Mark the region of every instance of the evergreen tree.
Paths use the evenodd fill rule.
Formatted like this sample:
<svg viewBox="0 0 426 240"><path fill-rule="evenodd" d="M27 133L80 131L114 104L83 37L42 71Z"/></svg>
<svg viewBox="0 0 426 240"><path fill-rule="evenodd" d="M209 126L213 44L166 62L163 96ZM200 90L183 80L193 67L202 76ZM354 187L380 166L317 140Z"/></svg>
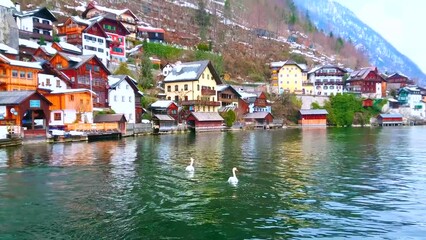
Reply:
<svg viewBox="0 0 426 240"><path fill-rule="evenodd" d="M144 54L141 61L141 75L139 79L139 84L145 89L151 88L154 87L154 78L152 72L153 65L148 54Z"/></svg>
<svg viewBox="0 0 426 240"><path fill-rule="evenodd" d="M224 7L224 17L229 20L231 19L232 15L231 5L231 1L229 0L225 0Z"/></svg>
<svg viewBox="0 0 426 240"><path fill-rule="evenodd" d="M196 22L200 28L200 37L202 41L205 41L206 39L206 35L208 28L210 25L210 16L208 12L207 13L206 8L204 0L198 0L198 9L197 9L195 18Z"/></svg>
<svg viewBox="0 0 426 240"><path fill-rule="evenodd" d="M131 77L134 78L134 76L132 72L129 68L126 62L121 62L119 66L113 73L115 75L126 75Z"/></svg>

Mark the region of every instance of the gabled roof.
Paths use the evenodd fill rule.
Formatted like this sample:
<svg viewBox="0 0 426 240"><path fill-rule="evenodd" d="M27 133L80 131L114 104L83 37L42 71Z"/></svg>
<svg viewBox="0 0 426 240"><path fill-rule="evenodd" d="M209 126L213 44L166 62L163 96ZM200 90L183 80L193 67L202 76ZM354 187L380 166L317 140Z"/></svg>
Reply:
<svg viewBox="0 0 426 240"><path fill-rule="evenodd" d="M95 92L88 89L82 88L78 88L76 89L56 89L50 92L50 94L60 94L77 93L86 93L84 92L90 93L94 96L98 96L97 95Z"/></svg>
<svg viewBox="0 0 426 240"><path fill-rule="evenodd" d="M164 109L168 108L171 104L175 104L174 101L168 100L159 100L155 102L150 105L150 108L156 108L156 109L160 108L164 108Z"/></svg>
<svg viewBox="0 0 426 240"><path fill-rule="evenodd" d="M161 121L174 121L176 120L172 117L168 115L164 114L156 114L152 117L156 118Z"/></svg>
<svg viewBox="0 0 426 240"><path fill-rule="evenodd" d="M360 70L356 70L352 72L347 80L347 81L356 80L362 80L366 78L370 72L375 72L377 73L377 68L375 67L367 67L365 68L361 68ZM378 76L383 79L381 75L379 74L377 74Z"/></svg>
<svg viewBox="0 0 426 240"><path fill-rule="evenodd" d="M201 122L204 121L222 121L224 120L220 115L218 112L191 112L191 116L192 114L197 120Z"/></svg>
<svg viewBox="0 0 426 240"><path fill-rule="evenodd" d="M327 110L323 109L303 109L299 110L300 114L303 115L325 115L323 114L327 115L328 114Z"/></svg>
<svg viewBox="0 0 426 240"><path fill-rule="evenodd" d="M98 65L104 69L107 73L109 76L110 72L109 71L102 62L97 56L93 54L91 55L76 55L62 52L58 52L57 54L58 56L58 54L66 59L69 63L69 68L67 69L77 69L90 60L93 59L98 62Z"/></svg>
<svg viewBox="0 0 426 240"><path fill-rule="evenodd" d="M93 121L95 122L93 123L113 122L127 122L127 120L124 114L99 114L95 116Z"/></svg>
<svg viewBox="0 0 426 240"><path fill-rule="evenodd" d="M0 43L0 52L3 52L7 54L18 54L18 50L15 49L3 43Z"/></svg>
<svg viewBox="0 0 426 240"><path fill-rule="evenodd" d="M47 19L53 22L57 21L57 19L52 12L45 7L44 7L28 11L24 11L21 13L16 14L16 16L21 17L28 17L33 16L42 18Z"/></svg>
<svg viewBox="0 0 426 240"><path fill-rule="evenodd" d="M41 64L40 62L27 62L23 61L15 60L10 59L5 56L1 54L0 55L0 60L4 61L4 62L9 64L13 66L17 66L29 68L38 69L42 69Z"/></svg>
<svg viewBox="0 0 426 240"><path fill-rule="evenodd" d="M148 27L142 26L138 26L138 31L143 32L152 32L161 33L165 33L165 30L161 28Z"/></svg>
<svg viewBox="0 0 426 240"><path fill-rule="evenodd" d="M400 73L397 72L392 74L388 76L387 75L387 79L394 78L404 78L409 79L408 77Z"/></svg>
<svg viewBox="0 0 426 240"><path fill-rule="evenodd" d="M116 89L116 88L121 82L126 81L131 87L136 95L143 96L143 94L137 87L137 81L129 76L125 75L109 75L108 78L108 84L110 87L110 89Z"/></svg>
<svg viewBox="0 0 426 240"><path fill-rule="evenodd" d="M324 68L334 68L339 70L345 73L349 72L346 69L339 67L335 65L329 64L324 64L326 65L317 66L311 69L308 73L309 74L314 73Z"/></svg>
<svg viewBox="0 0 426 240"><path fill-rule="evenodd" d="M132 15L136 20L139 20L139 18L130 10L126 8L127 9L123 9L119 10L105 7L94 4L96 3L90 2L92 3L89 3L85 10L82 14L83 17L86 17L89 10L94 9L96 9L100 11L105 13L109 13L115 15L115 16L119 16L125 13Z"/></svg>
<svg viewBox="0 0 426 240"><path fill-rule="evenodd" d="M54 45L56 45L60 47L63 50L71 53L75 53L81 56L82 50L74 45L70 44L66 42L55 42L51 44Z"/></svg>
<svg viewBox="0 0 426 240"><path fill-rule="evenodd" d="M228 89L230 90L239 97L241 98L242 96L240 92L235 89L232 85L226 84L222 84L224 85L219 85L216 87L216 91L218 92L222 92Z"/></svg>
<svg viewBox="0 0 426 240"><path fill-rule="evenodd" d="M385 118L402 118L403 116L401 114L397 113L391 113L387 114L379 114L380 117Z"/></svg>
<svg viewBox="0 0 426 240"><path fill-rule="evenodd" d="M281 68L286 65L294 65L301 69L303 71L305 71L305 67L303 67L299 64L292 60L287 60L285 61L271 62L270 65L271 68Z"/></svg>
<svg viewBox="0 0 426 240"><path fill-rule="evenodd" d="M96 28L97 26L100 31L99 31L102 35L103 37L107 38L109 37L106 33L103 28L99 23L100 22L94 21L90 23L91 24L87 26L83 31L85 33L86 33L95 26Z"/></svg>
<svg viewBox="0 0 426 240"><path fill-rule="evenodd" d="M269 115L273 116L272 115L272 114L268 112L252 112L254 113L249 113L244 116L244 119L264 119Z"/></svg>
<svg viewBox="0 0 426 240"><path fill-rule="evenodd" d="M203 61L199 61L183 63L175 65L172 70L164 80L164 82L190 81L194 81L198 80L206 68L209 68L210 71L217 84L222 84L222 82L218 74L209 60L205 60Z"/></svg>
<svg viewBox="0 0 426 240"><path fill-rule="evenodd" d="M7 105L16 105L20 104L30 97L35 94L39 95L40 97L50 105L52 105L52 103L48 100L41 94L36 91L0 91L0 105L4 106Z"/></svg>
<svg viewBox="0 0 426 240"><path fill-rule="evenodd" d="M39 48L40 45L36 42L25 39L19 38L19 46L22 46L30 48L35 49Z"/></svg>
<svg viewBox="0 0 426 240"><path fill-rule="evenodd" d="M71 85L71 82L69 77L62 72L57 69L54 67L52 65L49 61L45 61L41 63L43 69L43 73L54 75L56 77L57 77L62 80L68 85Z"/></svg>
<svg viewBox="0 0 426 240"><path fill-rule="evenodd" d="M119 26L123 28L126 33L125 35L129 35L131 32L119 21L111 14L107 14L103 16L94 17L88 20L91 21L95 21L99 23L105 20L105 19L108 20L115 21ZM107 32L109 31L104 31Z"/></svg>

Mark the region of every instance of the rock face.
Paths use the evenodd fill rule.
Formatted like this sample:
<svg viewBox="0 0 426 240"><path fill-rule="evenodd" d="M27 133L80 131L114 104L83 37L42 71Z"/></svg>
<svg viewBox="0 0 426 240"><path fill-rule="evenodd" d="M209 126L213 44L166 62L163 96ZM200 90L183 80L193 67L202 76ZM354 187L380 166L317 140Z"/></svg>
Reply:
<svg viewBox="0 0 426 240"><path fill-rule="evenodd" d="M0 23L1 21L0 28L0 43L3 43L13 48L18 50L19 40L19 30L12 13L13 10L0 5Z"/></svg>

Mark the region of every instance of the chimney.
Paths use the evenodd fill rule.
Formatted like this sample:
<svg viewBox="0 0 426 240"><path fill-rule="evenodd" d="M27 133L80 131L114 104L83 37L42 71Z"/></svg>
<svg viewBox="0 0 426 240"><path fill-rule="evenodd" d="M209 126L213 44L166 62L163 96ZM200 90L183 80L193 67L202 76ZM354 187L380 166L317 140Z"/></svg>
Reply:
<svg viewBox="0 0 426 240"><path fill-rule="evenodd" d="M21 12L20 4L17 2L15 2L15 7L16 11Z"/></svg>

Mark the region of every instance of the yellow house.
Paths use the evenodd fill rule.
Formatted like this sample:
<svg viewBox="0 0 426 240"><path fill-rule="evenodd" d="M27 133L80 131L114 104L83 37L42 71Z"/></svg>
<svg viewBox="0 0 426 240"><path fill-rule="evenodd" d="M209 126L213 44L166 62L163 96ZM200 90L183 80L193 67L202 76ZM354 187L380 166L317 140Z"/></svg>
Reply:
<svg viewBox="0 0 426 240"><path fill-rule="evenodd" d="M285 92L299 94L303 94L306 92L306 88L313 88L307 85L307 74L305 70L298 64L291 60L287 61L281 63L283 63L282 67L278 70L278 93L280 94Z"/></svg>
<svg viewBox="0 0 426 240"><path fill-rule="evenodd" d="M41 63L37 62L27 62L15 60L10 59L0 53L0 91L13 91L32 90L36 90L38 85L38 72L42 71Z"/></svg>
<svg viewBox="0 0 426 240"><path fill-rule="evenodd" d="M172 100L191 111L200 112L217 112L220 105L220 103L217 99L217 86L223 83L210 61L206 60L205 61L189 62L176 65L164 80L166 97L168 100Z"/></svg>

